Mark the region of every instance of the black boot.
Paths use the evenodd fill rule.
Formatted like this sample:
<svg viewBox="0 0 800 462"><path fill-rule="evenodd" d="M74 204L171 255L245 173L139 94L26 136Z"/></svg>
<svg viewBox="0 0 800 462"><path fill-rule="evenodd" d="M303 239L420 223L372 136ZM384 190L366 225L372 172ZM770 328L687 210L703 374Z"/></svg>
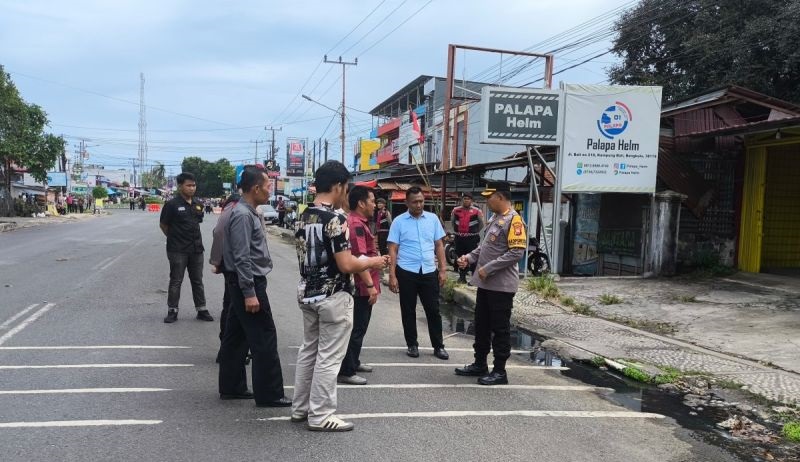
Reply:
<svg viewBox="0 0 800 462"><path fill-rule="evenodd" d="M471 376L482 377L488 373L488 368L485 362L481 364L476 362L459 368L455 368L455 374L461 376Z"/></svg>

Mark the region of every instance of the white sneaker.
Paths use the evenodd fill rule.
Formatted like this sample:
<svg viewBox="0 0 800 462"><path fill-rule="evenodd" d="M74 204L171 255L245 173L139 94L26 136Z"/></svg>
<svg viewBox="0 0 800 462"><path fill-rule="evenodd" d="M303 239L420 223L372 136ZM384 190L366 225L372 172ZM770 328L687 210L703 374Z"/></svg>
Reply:
<svg viewBox="0 0 800 462"><path fill-rule="evenodd" d="M360 385L366 385L368 381L366 378L356 375L350 376L338 375L337 378L337 382L341 384Z"/></svg>
<svg viewBox="0 0 800 462"><path fill-rule="evenodd" d="M357 372L368 373L374 372L373 371L373 366L368 365L364 364L360 364L357 368Z"/></svg>
<svg viewBox="0 0 800 462"><path fill-rule="evenodd" d="M330 432L344 432L353 430L354 426L352 423L344 421L333 415L331 415L319 425L314 425L308 424L307 427L309 431Z"/></svg>

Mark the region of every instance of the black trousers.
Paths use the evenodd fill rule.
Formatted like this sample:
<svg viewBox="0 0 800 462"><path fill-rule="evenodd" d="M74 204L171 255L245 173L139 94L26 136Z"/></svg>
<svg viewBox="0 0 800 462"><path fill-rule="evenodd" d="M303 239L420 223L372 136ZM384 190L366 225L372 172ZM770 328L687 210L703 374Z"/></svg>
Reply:
<svg viewBox="0 0 800 462"><path fill-rule="evenodd" d="M378 248L380 255L388 255L388 232L389 231L385 232L377 231Z"/></svg>
<svg viewBox="0 0 800 462"><path fill-rule="evenodd" d="M220 341L222 340L228 320L229 315L230 311L229 307L230 303L230 293L227 283L224 285L223 303L222 311L220 315L220 333L219 335Z"/></svg>
<svg viewBox="0 0 800 462"><path fill-rule="evenodd" d="M247 390L247 377L245 364L248 348L252 354L252 389L256 404L264 404L284 397L282 371L278 352L276 331L266 290L266 277L254 277L256 295L259 301L260 309L257 313L249 313L245 312L244 296L238 285L238 278L235 273L225 273L227 289L230 295L229 314L218 357L220 361L219 380L219 393L224 394L237 394Z"/></svg>
<svg viewBox="0 0 800 462"><path fill-rule="evenodd" d="M360 364L360 354L363 343L363 340L368 328L372 312L372 305L369 305L369 296L354 296L354 303L353 326L346 354L341 366L339 374L344 376L351 377L357 373L357 369Z"/></svg>
<svg viewBox="0 0 800 462"><path fill-rule="evenodd" d="M511 353L510 336L510 319L515 293L495 291L478 288L476 300L474 325L475 329L475 342L473 346L475 353L475 362L479 364L486 364L487 358L491 348L494 353L494 371L504 371L506 362Z"/></svg>
<svg viewBox="0 0 800 462"><path fill-rule="evenodd" d="M199 310L205 309L206 303L202 278L204 261L203 252L193 253L167 252L168 259L170 264L170 278L168 290L168 299L167 304L170 309L178 309L180 297L181 287L185 273L188 272L192 290L193 299L195 307Z"/></svg>
<svg viewBox="0 0 800 462"><path fill-rule="evenodd" d="M417 296L421 300L427 320L429 336L433 348L444 348L442 330L442 320L439 308L439 295L440 289L437 271L425 274L406 271L398 266L395 271L398 280L402 322L407 346L418 346L417 337L416 312Z"/></svg>
<svg viewBox="0 0 800 462"><path fill-rule="evenodd" d="M455 236L455 240L454 240L457 257L468 254L478 247L480 243L480 238L479 234L474 236ZM454 263L454 268L460 273L460 278L465 278L468 271L473 272L475 271L475 264L473 264L464 269L460 269L456 263Z"/></svg>

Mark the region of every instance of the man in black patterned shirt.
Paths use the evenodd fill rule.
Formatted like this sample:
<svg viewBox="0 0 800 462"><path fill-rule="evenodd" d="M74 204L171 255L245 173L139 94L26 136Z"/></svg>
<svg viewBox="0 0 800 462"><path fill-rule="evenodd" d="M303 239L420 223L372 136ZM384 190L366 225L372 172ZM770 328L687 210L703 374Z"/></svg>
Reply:
<svg viewBox="0 0 800 462"><path fill-rule="evenodd" d="M315 171L315 184L317 191L314 203L301 214L295 236L301 279L298 289L298 300L304 323L304 341L298 353L291 418L292 422L308 421L307 428L313 431L352 431L353 424L342 420L334 415L337 403L336 385L337 375L346 351L352 327L353 313L352 280L350 274L374 268L379 269L387 267L388 259L384 257L356 258L351 254L346 216L336 212L344 203L351 174L341 162L327 161Z"/></svg>

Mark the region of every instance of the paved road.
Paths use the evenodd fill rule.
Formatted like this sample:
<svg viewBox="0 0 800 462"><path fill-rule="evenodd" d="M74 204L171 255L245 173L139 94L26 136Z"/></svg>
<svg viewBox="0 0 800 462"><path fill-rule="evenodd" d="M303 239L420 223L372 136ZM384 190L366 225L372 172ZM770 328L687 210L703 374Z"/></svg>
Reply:
<svg viewBox="0 0 800 462"><path fill-rule="evenodd" d="M426 348L417 360L405 357L397 297L387 292L376 307L362 359L377 366L369 376L371 387L339 389L339 413L352 414L356 429L347 434L317 434L282 419L288 417L287 409L257 409L252 402L218 400L216 357L218 324L195 321L187 279L184 284L179 322L168 326L162 322L166 309L167 263L155 213L119 211L84 222L40 227L0 234L0 461L168 460L173 461L262 460L351 460L355 461L412 460L724 461L732 459L697 440L670 420L656 415L632 413L602 398L606 392L563 377L557 369L536 369L522 360L511 361L509 373L514 388L472 387L474 381L454 376L451 368L471 361L471 339L457 334L446 341L452 360L441 362ZM269 279L269 292L276 322L285 383L292 385L296 348L302 336L301 317L294 301L297 270L292 246L270 236L275 269ZM206 272L206 294L213 315L217 315L222 294L222 278ZM209 217L202 226L207 240L216 217ZM420 332L426 332L420 310Z"/></svg>

